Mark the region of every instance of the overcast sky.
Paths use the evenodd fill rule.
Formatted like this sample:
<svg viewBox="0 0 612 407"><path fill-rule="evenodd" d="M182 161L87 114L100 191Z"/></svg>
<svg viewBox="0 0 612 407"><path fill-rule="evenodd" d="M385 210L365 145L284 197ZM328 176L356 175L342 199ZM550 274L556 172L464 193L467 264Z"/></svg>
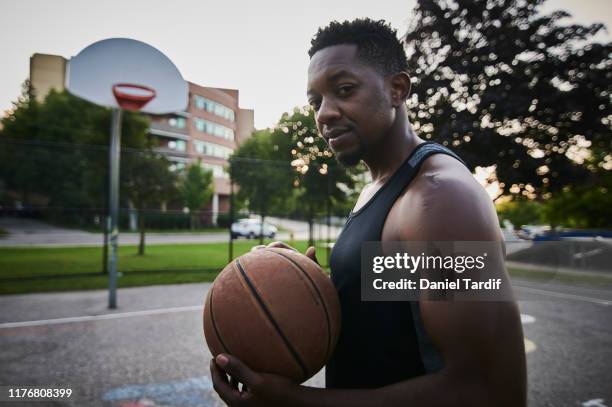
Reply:
<svg viewBox="0 0 612 407"><path fill-rule="evenodd" d="M305 92L309 42L316 29L334 19L341 20L367 16L376 19L385 19L401 32L405 30L415 0L310 0L306 1L258 0L253 1L239 0L177 0L169 1L147 0L107 0L103 1L75 0L0 0L0 54L2 58L2 71L0 77L0 113L9 108L20 92L20 85L29 76L29 57L35 52L61 55L69 58L91 43L110 37L127 37L137 39L155 46L171 58L186 79L201 85L240 89L240 107L255 109L255 124L257 128L268 127L277 122L283 112L306 103ZM548 0L546 11L560 8L570 11L579 23L602 22L612 28L612 0Z"/></svg>

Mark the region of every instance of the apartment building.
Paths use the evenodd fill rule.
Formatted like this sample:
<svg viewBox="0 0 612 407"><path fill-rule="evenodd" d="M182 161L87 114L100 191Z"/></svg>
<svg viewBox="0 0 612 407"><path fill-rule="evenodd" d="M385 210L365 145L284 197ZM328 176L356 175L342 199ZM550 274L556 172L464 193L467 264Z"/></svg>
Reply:
<svg viewBox="0 0 612 407"><path fill-rule="evenodd" d="M188 81L189 101L186 110L167 115L150 116L151 127L148 134L156 140L157 150L165 155L172 163L172 169L178 170L193 162L200 161L203 167L212 171L214 179L214 195L212 203L208 209L212 211L212 221L216 224L216 213L229 211L230 182L226 169L228 165L228 158L240 143L250 136L254 130L254 111L250 109L242 109L239 105L239 90L206 87ZM51 89L64 90L66 59L61 56L42 54L34 54L30 60L30 80L33 93L38 100L42 101Z"/></svg>
<svg viewBox="0 0 612 407"><path fill-rule="evenodd" d="M151 116L151 125L150 134L158 139L158 150L166 155L176 168L181 168L194 161L200 160L203 167L212 171L214 179L214 188L215 192L210 210L214 213L229 211L229 199L230 189L229 176L226 171L229 157L240 143L254 132L254 110L239 108L239 90L205 87L188 81L189 93L189 102L186 111L164 116Z"/></svg>

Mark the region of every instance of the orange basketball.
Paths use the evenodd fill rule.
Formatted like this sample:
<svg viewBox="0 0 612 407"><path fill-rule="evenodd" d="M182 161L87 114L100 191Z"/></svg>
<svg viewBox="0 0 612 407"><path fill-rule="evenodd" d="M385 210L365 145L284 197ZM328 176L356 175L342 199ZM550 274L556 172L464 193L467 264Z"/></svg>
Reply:
<svg viewBox="0 0 612 407"><path fill-rule="evenodd" d="M340 306L336 291L330 279L316 263L307 257L293 250L276 248L266 248L250 252L229 263L215 280L206 297L203 316L206 341L213 356L223 353L235 355L255 371L279 374L300 383L317 373L327 362L336 344L340 329Z"/></svg>

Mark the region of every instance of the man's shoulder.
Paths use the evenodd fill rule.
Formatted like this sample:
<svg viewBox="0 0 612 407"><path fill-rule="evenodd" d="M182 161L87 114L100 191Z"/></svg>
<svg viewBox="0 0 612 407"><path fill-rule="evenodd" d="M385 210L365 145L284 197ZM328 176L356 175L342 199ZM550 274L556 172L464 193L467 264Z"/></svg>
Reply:
<svg viewBox="0 0 612 407"><path fill-rule="evenodd" d="M397 231L400 239L413 240L491 240L497 233L498 226L496 215L490 198L484 189L462 163L449 155L435 154L424 162L418 174L396 203L392 215L402 227Z"/></svg>
<svg viewBox="0 0 612 407"><path fill-rule="evenodd" d="M484 190L465 165L453 157L445 154L435 154L428 158L423 164L419 172L406 192L407 194L412 192L426 199L455 199L478 200L484 198L486 194Z"/></svg>
<svg viewBox="0 0 612 407"><path fill-rule="evenodd" d="M484 191L467 168L460 161L446 154L436 154L429 157L422 165L420 170L408 187L400 197L400 203L408 204L410 211L421 211L431 207L434 202L452 200L478 201L483 198Z"/></svg>

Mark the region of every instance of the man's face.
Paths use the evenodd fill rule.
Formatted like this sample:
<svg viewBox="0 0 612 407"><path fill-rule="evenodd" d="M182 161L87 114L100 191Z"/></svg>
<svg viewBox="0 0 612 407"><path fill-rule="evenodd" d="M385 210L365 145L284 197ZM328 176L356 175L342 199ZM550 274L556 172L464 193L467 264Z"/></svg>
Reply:
<svg viewBox="0 0 612 407"><path fill-rule="evenodd" d="M315 53L311 59L308 71L308 99L315 112L315 117L318 129L341 164L348 166L356 165L364 156L368 148L380 141L389 130L395 118L395 111L392 105L389 88L382 74L374 67L357 58L357 45L337 45L324 48Z"/></svg>

